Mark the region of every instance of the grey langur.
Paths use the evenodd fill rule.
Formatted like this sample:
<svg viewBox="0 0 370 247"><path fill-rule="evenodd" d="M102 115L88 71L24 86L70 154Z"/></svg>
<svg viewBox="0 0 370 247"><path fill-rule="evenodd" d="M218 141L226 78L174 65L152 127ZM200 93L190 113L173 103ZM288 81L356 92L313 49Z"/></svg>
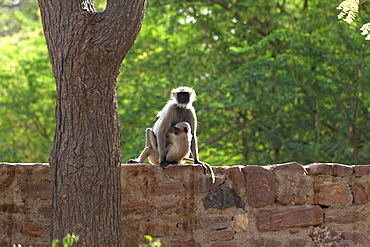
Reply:
<svg viewBox="0 0 370 247"><path fill-rule="evenodd" d="M147 157L152 164L159 164L160 167L164 168L171 164L178 163L183 160L190 161L203 166L205 173L208 169L212 176L213 181L215 180L213 171L210 165L199 160L198 153L198 148L196 132L197 130L197 119L194 107L192 105L196 98L195 92L192 88L186 87L180 87L172 90L170 99L160 112L157 115L159 118L154 125L153 129L148 128L146 132L146 147L137 160L129 160L128 163L143 162ZM180 128L184 128L185 124L186 123L191 126L187 128L189 132L188 136L187 134L188 142L186 145L184 139L185 135ZM190 145L190 150L193 159L187 160L188 156L183 154L189 152L189 143ZM158 159L155 158L156 154L153 156L148 150L154 150L158 152ZM180 133L181 138L175 136ZM181 144L185 147L182 149ZM183 144L176 143L178 141ZM176 125L181 123L181 125Z"/></svg>

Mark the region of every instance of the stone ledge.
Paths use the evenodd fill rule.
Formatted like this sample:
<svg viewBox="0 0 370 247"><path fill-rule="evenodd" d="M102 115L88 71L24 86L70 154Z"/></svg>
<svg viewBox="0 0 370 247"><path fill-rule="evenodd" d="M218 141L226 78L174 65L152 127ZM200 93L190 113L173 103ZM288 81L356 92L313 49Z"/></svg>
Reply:
<svg viewBox="0 0 370 247"><path fill-rule="evenodd" d="M370 233L366 216L370 214L370 166L350 166L333 163L319 163L303 166L295 162L266 166L248 166L214 167L217 183L212 183L209 174L204 174L202 166L196 165L171 165L165 169L148 164L121 165L122 200L121 217L123 247L132 247L144 242L143 234L151 234L155 237L160 237L163 244L170 247L209 246L217 247L234 246L309 246L320 243L321 239L326 233L330 233L325 241L330 244L347 244L347 246L368 246ZM0 246L9 246L19 243L26 246L50 246L49 237L51 204L50 171L48 164L14 164L0 163Z"/></svg>

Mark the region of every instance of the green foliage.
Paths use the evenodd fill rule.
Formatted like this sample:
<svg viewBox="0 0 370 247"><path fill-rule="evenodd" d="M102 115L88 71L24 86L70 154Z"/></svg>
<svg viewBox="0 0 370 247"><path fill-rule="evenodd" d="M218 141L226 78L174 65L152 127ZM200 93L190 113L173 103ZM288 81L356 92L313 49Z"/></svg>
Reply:
<svg viewBox="0 0 370 247"><path fill-rule="evenodd" d="M32 18L23 18L25 22L23 30L4 37L0 37L2 45L0 48L1 55L0 60L0 133L0 160L14 162L47 162L52 142L54 121L55 93L55 87L51 73L51 68L45 42L40 24L32 14ZM29 8L31 13L37 12L37 5L30 4ZM15 9L11 9L14 15L21 15L20 11Z"/></svg>
<svg viewBox="0 0 370 247"><path fill-rule="evenodd" d="M160 247L162 245L160 239L154 240L153 240L152 236L148 235L146 235L143 237L149 241L149 244L142 244L138 246L140 247Z"/></svg>
<svg viewBox="0 0 370 247"><path fill-rule="evenodd" d="M94 0L94 4L97 11L103 11L105 10L106 2L108 1L104 0Z"/></svg>
<svg viewBox="0 0 370 247"><path fill-rule="evenodd" d="M63 247L67 247L71 246L76 243L79 239L79 236L74 234L70 235L72 234L67 234L63 239L63 243L62 241ZM59 242L59 240L53 240L52 243L52 247L57 247Z"/></svg>
<svg viewBox="0 0 370 247"><path fill-rule="evenodd" d="M123 63L117 86L117 92L121 119L122 161L138 156L145 144L145 129L154 124L156 115L168 99L171 89L183 85L194 87L199 99L194 103L198 116L198 137L201 159L213 165L266 164L296 161L304 164L314 162L332 162L366 164L370 163L370 120L370 90L368 84L370 79L369 46L353 25L342 25L333 9L338 5L329 1L184 1L170 2L155 0L149 1L143 27L135 44ZM55 88L37 8L32 1L21 1L22 5L15 7L2 7L1 31L0 84L0 161L17 162L47 162L52 143L54 123ZM356 22L366 23L366 12L360 10L356 15ZM104 11L104 0L97 2L97 10ZM364 9L369 5L366 1L359 7Z"/></svg>
<svg viewBox="0 0 370 247"><path fill-rule="evenodd" d="M25 0L2 0L0 6L0 37L7 36L18 33L32 30L40 25L39 20L39 13L37 1Z"/></svg>

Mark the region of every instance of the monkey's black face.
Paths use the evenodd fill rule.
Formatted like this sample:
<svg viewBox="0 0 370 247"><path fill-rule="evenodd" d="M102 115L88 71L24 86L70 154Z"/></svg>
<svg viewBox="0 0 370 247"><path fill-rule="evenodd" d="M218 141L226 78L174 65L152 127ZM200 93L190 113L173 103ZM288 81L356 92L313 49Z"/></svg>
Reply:
<svg viewBox="0 0 370 247"><path fill-rule="evenodd" d="M177 93L177 102L181 104L185 104L189 103L190 96L188 92L181 92Z"/></svg>

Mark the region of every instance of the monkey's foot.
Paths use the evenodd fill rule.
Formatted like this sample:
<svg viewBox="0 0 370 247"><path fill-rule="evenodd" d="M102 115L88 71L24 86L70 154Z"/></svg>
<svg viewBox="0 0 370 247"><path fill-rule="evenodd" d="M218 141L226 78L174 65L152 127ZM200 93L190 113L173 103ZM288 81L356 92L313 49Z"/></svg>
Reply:
<svg viewBox="0 0 370 247"><path fill-rule="evenodd" d="M128 164L141 163L136 159L131 159L126 162Z"/></svg>
<svg viewBox="0 0 370 247"><path fill-rule="evenodd" d="M181 164L179 162L175 161L169 161L168 164L172 164L170 165L175 164Z"/></svg>
<svg viewBox="0 0 370 247"><path fill-rule="evenodd" d="M166 161L161 161L160 160L159 165L161 168L166 168L169 164L170 166L170 163Z"/></svg>

